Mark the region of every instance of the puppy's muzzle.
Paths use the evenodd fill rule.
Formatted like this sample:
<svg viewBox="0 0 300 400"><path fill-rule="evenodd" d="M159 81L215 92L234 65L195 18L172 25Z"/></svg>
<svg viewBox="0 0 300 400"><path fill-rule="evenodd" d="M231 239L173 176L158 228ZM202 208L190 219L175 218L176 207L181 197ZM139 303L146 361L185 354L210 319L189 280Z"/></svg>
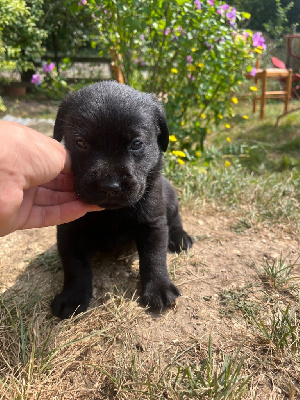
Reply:
<svg viewBox="0 0 300 400"><path fill-rule="evenodd" d="M101 182L98 185L98 189L101 194L108 196L113 196L120 193L121 189L121 186L119 182L117 181L111 180L113 181Z"/></svg>

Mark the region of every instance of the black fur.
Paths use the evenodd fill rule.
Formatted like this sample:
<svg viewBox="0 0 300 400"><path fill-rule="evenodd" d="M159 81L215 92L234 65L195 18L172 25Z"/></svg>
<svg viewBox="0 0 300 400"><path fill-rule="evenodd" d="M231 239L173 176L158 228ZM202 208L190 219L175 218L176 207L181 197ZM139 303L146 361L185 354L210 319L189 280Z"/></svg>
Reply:
<svg viewBox="0 0 300 400"><path fill-rule="evenodd" d="M174 252L179 252L192 246L192 240L183 229L178 209L177 197L174 188L161 174L162 152L167 150L169 134L163 107L152 95L139 92L127 86L112 82L100 82L71 94L64 100L59 108L54 130L54 138L60 141L64 138L66 147L71 154L72 168L74 175L74 188L80 198L87 203L94 204L104 207L104 211L89 213L77 220L57 227L58 250L64 267L64 284L62 293L56 295L51 305L54 314L64 319L87 309L92 293L92 275L88 256L91 250L110 250L126 242L135 241L139 255L143 303L154 309L163 309L172 305L180 293L168 276L166 261L167 248Z"/></svg>

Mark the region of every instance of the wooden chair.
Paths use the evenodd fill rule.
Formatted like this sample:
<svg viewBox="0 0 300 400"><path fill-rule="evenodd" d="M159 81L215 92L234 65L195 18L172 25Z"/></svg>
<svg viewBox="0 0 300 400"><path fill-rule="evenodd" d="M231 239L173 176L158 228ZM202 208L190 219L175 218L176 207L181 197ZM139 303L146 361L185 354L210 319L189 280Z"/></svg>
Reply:
<svg viewBox="0 0 300 400"><path fill-rule="evenodd" d="M300 100L300 74L298 73L293 73L292 76L292 84L291 91L292 89L292 94ZM284 62L281 60L275 57L272 57L272 62L274 66L274 67L282 69L287 69L287 68ZM284 87L285 82L280 79L279 78L279 83Z"/></svg>
<svg viewBox="0 0 300 400"><path fill-rule="evenodd" d="M260 59L258 58L256 65L256 72L254 76L247 75L247 79L254 78L255 86L258 86L259 81L261 81L261 96L255 95L253 99L253 113L255 113L257 108L257 101L260 100L261 107L260 112L260 119L263 120L265 115L265 108L266 100L270 98L280 98L285 100L284 105L284 113L287 113L291 95L292 81L292 69L271 68L261 69L260 66ZM268 79L272 79L281 80L281 82L285 82L285 88L279 91L267 91L267 83Z"/></svg>

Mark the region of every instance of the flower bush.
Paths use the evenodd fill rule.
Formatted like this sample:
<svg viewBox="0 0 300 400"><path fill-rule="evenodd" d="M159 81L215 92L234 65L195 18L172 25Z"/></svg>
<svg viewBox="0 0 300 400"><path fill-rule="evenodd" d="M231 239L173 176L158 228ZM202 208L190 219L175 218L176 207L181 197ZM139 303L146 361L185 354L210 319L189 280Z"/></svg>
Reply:
<svg viewBox="0 0 300 400"><path fill-rule="evenodd" d="M0 78L2 82L9 83L9 79L1 74L4 71L18 70L21 74L33 68L33 59L38 56L43 52L42 41L46 34L44 30L36 26L42 14L41 6L42 0L33 0L29 3L24 0L0 0ZM0 95L0 111L5 111L5 106Z"/></svg>
<svg viewBox="0 0 300 400"><path fill-rule="evenodd" d="M33 62L35 58L41 55L44 51L42 41L46 36L46 32L43 28L39 28L38 24L43 15L42 5L44 0L31 0L30 2L23 0L0 0L0 43L2 43L4 51L0 57L0 63L2 58L8 62L14 63L14 66L21 74L34 67Z"/></svg>
<svg viewBox="0 0 300 400"><path fill-rule="evenodd" d="M67 82L57 74L57 71L54 63L50 61L50 62L42 64L42 71L36 73L32 75L31 82L33 84L50 98L57 99L61 99L65 95L66 95L69 90L67 86ZM62 68L64 68L64 64L62 64Z"/></svg>
<svg viewBox="0 0 300 400"><path fill-rule="evenodd" d="M111 46L121 57L120 64L126 83L140 90L156 93L164 102L171 134L175 137L171 150L184 151L186 157L180 162L194 158L199 150L203 150L203 143L212 123L216 124L223 123L228 116L232 115L232 97L244 79L244 73L251 71L255 56L254 49L263 45L260 35L255 36L253 41L251 32L239 29L238 25L251 16L246 13L238 13L235 8L216 0L195 1L177 0L89 0L84 7L89 7L99 29L99 35L96 39L105 47L104 51L107 55Z"/></svg>

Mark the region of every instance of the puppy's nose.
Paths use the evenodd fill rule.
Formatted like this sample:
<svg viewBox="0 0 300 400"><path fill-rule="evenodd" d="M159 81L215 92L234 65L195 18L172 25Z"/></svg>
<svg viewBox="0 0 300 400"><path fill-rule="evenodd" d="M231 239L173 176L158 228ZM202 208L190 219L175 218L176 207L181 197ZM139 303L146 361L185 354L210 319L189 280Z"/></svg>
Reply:
<svg viewBox="0 0 300 400"><path fill-rule="evenodd" d="M99 190L104 193L107 194L115 194L121 191L120 183L116 181L109 181L105 182L101 182L99 185Z"/></svg>

